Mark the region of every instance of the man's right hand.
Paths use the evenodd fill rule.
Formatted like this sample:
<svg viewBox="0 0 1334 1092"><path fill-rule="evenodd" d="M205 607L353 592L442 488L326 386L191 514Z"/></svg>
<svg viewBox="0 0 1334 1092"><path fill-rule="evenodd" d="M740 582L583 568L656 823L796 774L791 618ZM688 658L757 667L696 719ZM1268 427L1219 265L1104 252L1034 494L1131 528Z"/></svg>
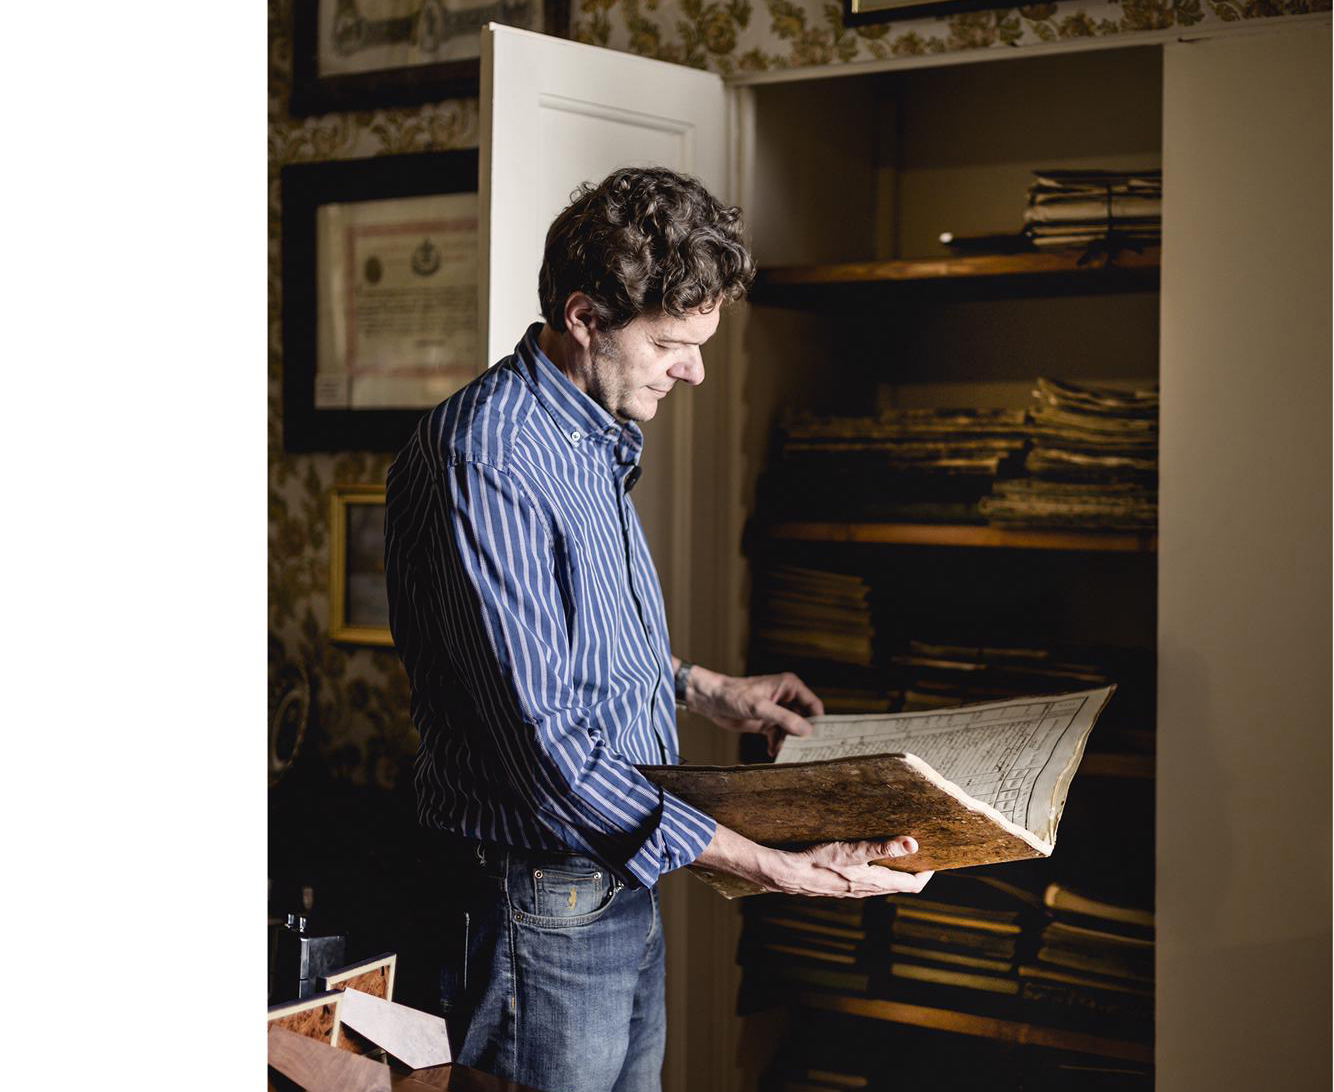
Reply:
<svg viewBox="0 0 1334 1092"><path fill-rule="evenodd" d="M915 840L907 836L884 841L830 842L797 851L783 851L762 846L719 824L713 839L695 863L701 867L736 875L762 886L768 891L795 895L856 898L886 894L920 892L934 873L929 871L912 874L868 863L877 860L910 856L919 850Z"/></svg>

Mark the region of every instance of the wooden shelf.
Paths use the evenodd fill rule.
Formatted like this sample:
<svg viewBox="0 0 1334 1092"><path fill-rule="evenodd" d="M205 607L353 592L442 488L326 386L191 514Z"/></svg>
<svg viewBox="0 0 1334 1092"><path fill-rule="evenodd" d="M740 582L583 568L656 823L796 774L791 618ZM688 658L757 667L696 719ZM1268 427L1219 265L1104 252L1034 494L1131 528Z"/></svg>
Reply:
<svg viewBox="0 0 1334 1092"><path fill-rule="evenodd" d="M1119 1040L1083 1033L893 1001L814 993L802 993L797 1002L804 1007L836 1012L1029 1046L1039 1046L1149 1064L1153 1063L1153 1044Z"/></svg>
<svg viewBox="0 0 1334 1092"><path fill-rule="evenodd" d="M772 525L768 531L768 538L785 540L883 544L1056 550L1090 552L1156 552L1156 535L1130 532L1087 532L1071 530L1006 530L980 525L850 522L786 522Z"/></svg>
<svg viewBox="0 0 1334 1092"><path fill-rule="evenodd" d="M758 271L753 291L762 297L767 289L808 286L924 282L976 278L1008 278L1066 276L1095 279L1111 275L1156 276L1160 266L1160 247L1151 247L1138 254L1129 250L1120 254L1113 265L1097 264L1078 265L1081 250L846 263L765 267Z"/></svg>

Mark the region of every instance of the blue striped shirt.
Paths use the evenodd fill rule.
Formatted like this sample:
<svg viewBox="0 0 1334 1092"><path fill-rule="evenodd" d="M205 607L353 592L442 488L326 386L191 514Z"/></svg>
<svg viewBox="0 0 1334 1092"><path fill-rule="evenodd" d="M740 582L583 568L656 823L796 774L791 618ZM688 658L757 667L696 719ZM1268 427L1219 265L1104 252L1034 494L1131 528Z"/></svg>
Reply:
<svg viewBox="0 0 1334 1092"><path fill-rule="evenodd" d="M428 414L388 471L386 565L392 634L411 681L413 718L421 737L415 767L419 820L426 826L518 847L589 853L645 886L697 857L716 831L714 820L649 782L634 765L679 762L669 639L661 589L629 491L637 480L643 435L636 423L622 423L581 391L540 351L536 323L510 355Z"/></svg>

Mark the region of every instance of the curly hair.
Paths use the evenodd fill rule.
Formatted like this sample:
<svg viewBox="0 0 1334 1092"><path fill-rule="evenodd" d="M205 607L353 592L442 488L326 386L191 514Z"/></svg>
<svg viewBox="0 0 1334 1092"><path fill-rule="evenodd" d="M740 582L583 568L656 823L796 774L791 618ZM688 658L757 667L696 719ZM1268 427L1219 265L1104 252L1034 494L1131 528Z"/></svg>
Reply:
<svg viewBox="0 0 1334 1092"><path fill-rule="evenodd" d="M664 168L619 168L598 184L583 183L548 229L539 280L539 299L544 320L556 331L565 332L564 306L572 292L583 292L592 300L599 326L607 330L622 328L643 313L662 311L674 316L743 298L755 274L754 262L742 238L740 210L719 203L698 180Z"/></svg>

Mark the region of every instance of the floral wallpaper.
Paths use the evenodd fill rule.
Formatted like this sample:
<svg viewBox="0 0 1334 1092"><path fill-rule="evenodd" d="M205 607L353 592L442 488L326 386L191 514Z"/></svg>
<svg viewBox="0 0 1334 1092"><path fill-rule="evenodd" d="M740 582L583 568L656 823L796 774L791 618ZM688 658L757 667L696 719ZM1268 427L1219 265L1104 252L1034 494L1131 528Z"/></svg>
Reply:
<svg viewBox="0 0 1334 1092"><path fill-rule="evenodd" d="M412 109L367 111L298 119L289 115L292 43L291 0L270 0L268 166L269 212L269 475L269 653L271 678L286 664L301 664L311 679L313 709L304 748L316 750L334 777L393 788L408 776L417 738L408 716L408 683L393 650L335 643L328 638L328 500L335 483L383 482L390 458L361 452L289 456L282 450L281 359L281 214L279 172L286 164L476 146L479 108L476 99L449 100ZM727 74L901 56L1032 45L1064 38L1103 36L1330 10L1329 0L1076 0L844 28L840 4L827 0L583 0L573 0L571 33L578 40Z"/></svg>
<svg viewBox="0 0 1334 1092"><path fill-rule="evenodd" d="M476 99L446 101L418 108L293 118L288 112L291 79L292 21L290 0L271 0L269 7L268 241L269 329L268 401L269 653L271 679L286 662L302 665L311 679L312 715L303 750L314 748L335 778L392 787L408 775L417 740L408 712L408 682L393 649L337 643L329 640L328 541L330 496L335 483L383 482L392 456L357 452L289 456L283 452L281 390L282 361L281 206L279 172L287 164L469 147L477 145L478 117Z"/></svg>
<svg viewBox="0 0 1334 1092"><path fill-rule="evenodd" d="M1330 0L1076 0L844 27L840 0L575 0L572 31L577 40L729 74L986 48L1025 46L1062 39L1094 37L1330 10Z"/></svg>

